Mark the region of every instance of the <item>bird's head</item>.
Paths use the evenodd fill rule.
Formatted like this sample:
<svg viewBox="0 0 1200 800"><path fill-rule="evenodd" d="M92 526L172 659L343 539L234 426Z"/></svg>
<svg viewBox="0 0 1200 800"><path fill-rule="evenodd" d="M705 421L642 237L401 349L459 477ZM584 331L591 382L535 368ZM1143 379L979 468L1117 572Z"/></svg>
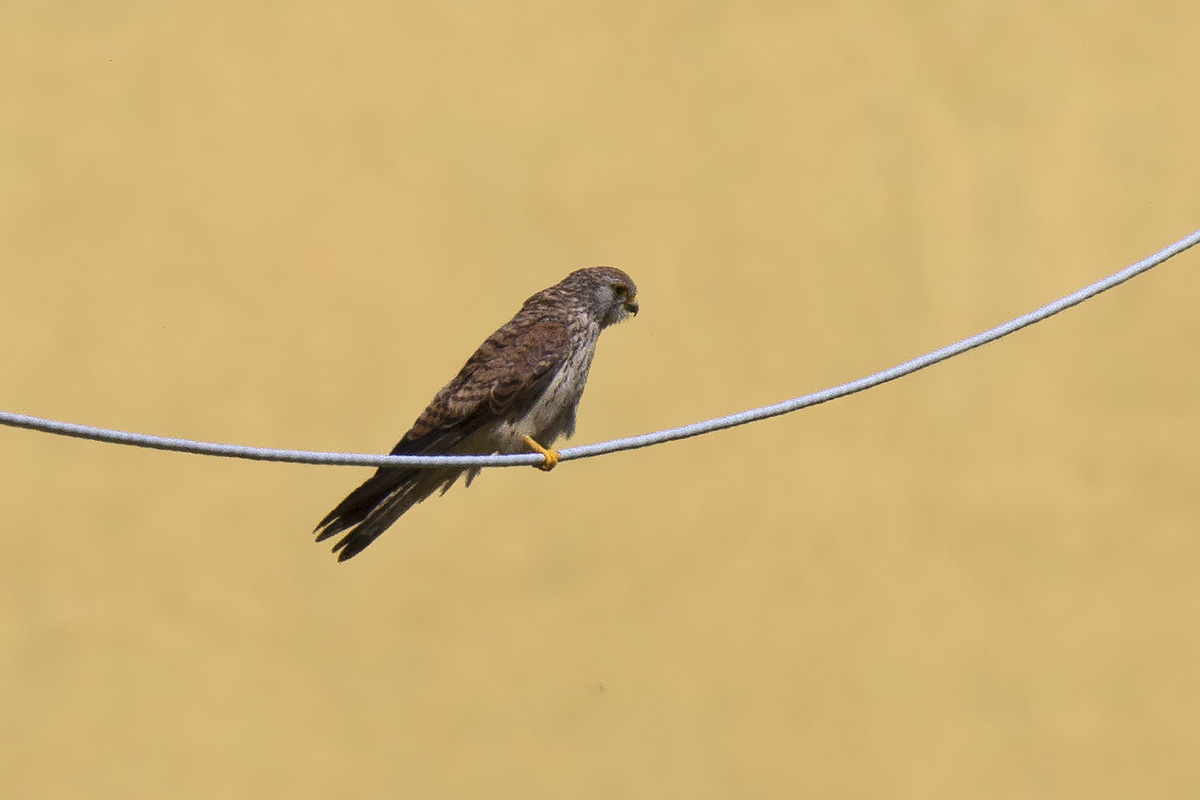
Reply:
<svg viewBox="0 0 1200 800"><path fill-rule="evenodd" d="M639 309L636 286L631 278L621 270L613 267L600 266L573 271L562 283L572 284L579 297L584 298L590 313L599 321L602 328L621 322L638 313Z"/></svg>

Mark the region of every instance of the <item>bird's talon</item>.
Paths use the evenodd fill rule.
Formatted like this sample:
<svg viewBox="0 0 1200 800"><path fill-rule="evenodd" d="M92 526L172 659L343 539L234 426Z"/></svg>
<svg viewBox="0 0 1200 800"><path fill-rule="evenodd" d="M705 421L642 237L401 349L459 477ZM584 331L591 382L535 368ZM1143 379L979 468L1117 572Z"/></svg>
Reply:
<svg viewBox="0 0 1200 800"><path fill-rule="evenodd" d="M522 441L533 450L541 454L544 458L544 463L534 465L539 469L547 472L551 470L556 466L560 459L558 451L553 448L547 448L538 443L531 436L525 436Z"/></svg>

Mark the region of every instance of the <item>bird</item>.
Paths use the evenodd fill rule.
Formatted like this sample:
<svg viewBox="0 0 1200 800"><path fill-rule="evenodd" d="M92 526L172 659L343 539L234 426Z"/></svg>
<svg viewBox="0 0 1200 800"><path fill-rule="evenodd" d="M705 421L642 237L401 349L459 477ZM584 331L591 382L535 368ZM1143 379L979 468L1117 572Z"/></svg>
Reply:
<svg viewBox="0 0 1200 800"><path fill-rule="evenodd" d="M574 435L577 411L601 331L638 314L637 285L624 271L607 265L574 270L558 283L528 297L511 320L487 337L452 380L442 388L391 451L392 455L482 454L536 452L544 456L539 468L548 472L558 463L559 455L553 446L557 438ZM340 535L331 548L341 563L360 553L412 507L440 490L443 495L464 474L467 487L480 472L480 467L446 467L424 468L384 466L343 499L314 529L318 543Z"/></svg>

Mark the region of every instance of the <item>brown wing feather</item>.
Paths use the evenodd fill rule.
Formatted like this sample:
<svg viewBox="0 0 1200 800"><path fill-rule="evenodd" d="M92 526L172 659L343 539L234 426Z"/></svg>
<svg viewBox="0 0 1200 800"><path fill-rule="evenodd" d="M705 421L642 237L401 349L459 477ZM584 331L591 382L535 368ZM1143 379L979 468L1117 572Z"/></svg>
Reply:
<svg viewBox="0 0 1200 800"><path fill-rule="evenodd" d="M396 454L427 454L446 453L483 428L507 418L520 416L541 394L562 365L569 350L570 339L564 323L550 318L522 318L526 308L481 345L451 382L440 391L391 453ZM468 484L475 471L456 469L381 468L329 513L317 527L318 542L347 531L333 547L341 562L360 552L410 508L439 489L444 492L466 471Z"/></svg>
<svg viewBox="0 0 1200 800"><path fill-rule="evenodd" d="M471 357L453 380L440 391L393 450L393 454L423 454L448 452L459 443L488 424L520 416L545 389L564 362L570 346L570 339L565 324L555 319L524 320L519 315L484 342Z"/></svg>

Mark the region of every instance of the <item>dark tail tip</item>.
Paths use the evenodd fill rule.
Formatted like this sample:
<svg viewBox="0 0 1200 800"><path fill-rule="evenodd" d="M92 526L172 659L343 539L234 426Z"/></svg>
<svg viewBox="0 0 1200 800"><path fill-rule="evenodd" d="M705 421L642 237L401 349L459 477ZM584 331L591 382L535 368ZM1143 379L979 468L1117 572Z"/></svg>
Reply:
<svg viewBox="0 0 1200 800"><path fill-rule="evenodd" d="M344 562L352 558L363 550L373 541L375 537L356 536L353 532L342 539L332 547L332 552L337 553L337 560L339 563Z"/></svg>

